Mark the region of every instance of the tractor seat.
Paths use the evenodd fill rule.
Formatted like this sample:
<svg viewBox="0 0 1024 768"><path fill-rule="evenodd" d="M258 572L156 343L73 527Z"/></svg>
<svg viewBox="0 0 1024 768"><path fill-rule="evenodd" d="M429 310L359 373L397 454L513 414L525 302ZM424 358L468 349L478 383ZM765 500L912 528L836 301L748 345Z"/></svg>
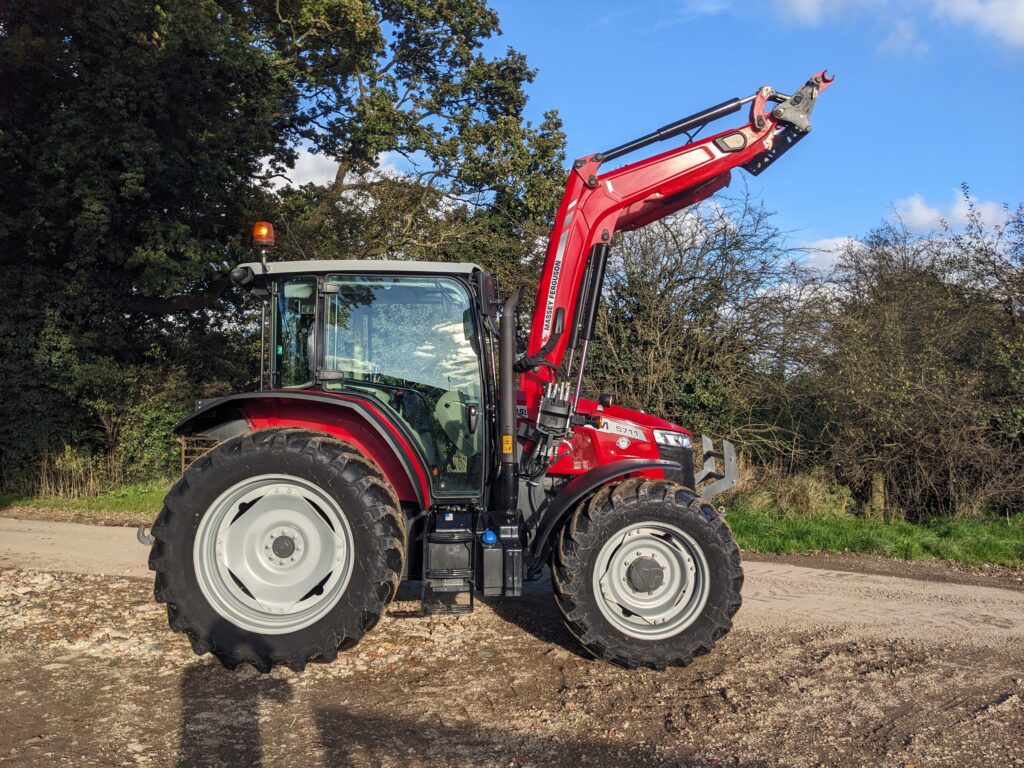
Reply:
<svg viewBox="0 0 1024 768"><path fill-rule="evenodd" d="M430 411L424 399L423 395L413 390L399 390L395 395L397 410L416 435L429 464L436 465L437 462L433 429L431 422Z"/></svg>

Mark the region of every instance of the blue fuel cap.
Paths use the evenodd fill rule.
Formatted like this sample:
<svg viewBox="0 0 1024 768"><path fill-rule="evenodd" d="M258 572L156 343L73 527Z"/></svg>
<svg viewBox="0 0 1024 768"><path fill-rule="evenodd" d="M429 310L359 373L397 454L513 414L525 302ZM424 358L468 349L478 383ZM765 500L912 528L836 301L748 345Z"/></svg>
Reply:
<svg viewBox="0 0 1024 768"><path fill-rule="evenodd" d="M491 530L485 530L482 535L482 542L487 545L493 545L497 542L498 538L496 534Z"/></svg>

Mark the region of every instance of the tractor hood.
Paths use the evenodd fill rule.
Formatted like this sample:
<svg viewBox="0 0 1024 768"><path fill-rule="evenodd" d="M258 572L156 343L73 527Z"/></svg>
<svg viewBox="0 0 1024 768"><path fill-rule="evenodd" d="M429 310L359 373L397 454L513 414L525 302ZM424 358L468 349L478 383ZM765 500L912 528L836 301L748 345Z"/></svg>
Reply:
<svg viewBox="0 0 1024 768"><path fill-rule="evenodd" d="M579 412L593 414L599 414L607 419L628 422L647 431L656 429L673 431L692 435L691 431L667 420L645 412L616 405L601 408L596 401L581 397L579 403Z"/></svg>

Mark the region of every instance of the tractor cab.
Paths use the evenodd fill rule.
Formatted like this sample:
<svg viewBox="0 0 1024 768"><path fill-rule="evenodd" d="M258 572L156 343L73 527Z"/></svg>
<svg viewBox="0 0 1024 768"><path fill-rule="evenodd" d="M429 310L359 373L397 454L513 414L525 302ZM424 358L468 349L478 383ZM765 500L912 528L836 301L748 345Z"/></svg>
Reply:
<svg viewBox="0 0 1024 768"><path fill-rule="evenodd" d="M493 382L485 380L487 345L477 293L485 273L474 264L379 261L328 261L243 264L232 273L236 283L247 286L265 301L270 314L264 328L263 379L271 390L347 395L368 399L403 431L429 475L432 498L480 499L483 489L485 462L490 451L483 409Z"/></svg>

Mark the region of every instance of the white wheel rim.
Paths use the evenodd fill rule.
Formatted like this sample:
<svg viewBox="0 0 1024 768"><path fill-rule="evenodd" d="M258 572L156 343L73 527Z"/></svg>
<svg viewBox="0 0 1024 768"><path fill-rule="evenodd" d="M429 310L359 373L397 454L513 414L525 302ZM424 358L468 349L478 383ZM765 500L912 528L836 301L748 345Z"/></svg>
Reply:
<svg viewBox="0 0 1024 768"><path fill-rule="evenodd" d="M262 475L239 482L220 495L204 514L196 534L193 555L196 577L203 594L216 613L240 628L262 634L284 634L308 627L326 615L337 603L347 587L353 570L354 550L351 528L337 500L316 485L298 477L283 475Z"/></svg>
<svg viewBox="0 0 1024 768"><path fill-rule="evenodd" d="M702 549L692 537L676 526L660 522L640 522L624 528L606 541L598 554L593 575L593 588L601 613L617 629L630 637L647 640L660 640L679 634L696 621L707 603L710 586L709 569Z"/></svg>

